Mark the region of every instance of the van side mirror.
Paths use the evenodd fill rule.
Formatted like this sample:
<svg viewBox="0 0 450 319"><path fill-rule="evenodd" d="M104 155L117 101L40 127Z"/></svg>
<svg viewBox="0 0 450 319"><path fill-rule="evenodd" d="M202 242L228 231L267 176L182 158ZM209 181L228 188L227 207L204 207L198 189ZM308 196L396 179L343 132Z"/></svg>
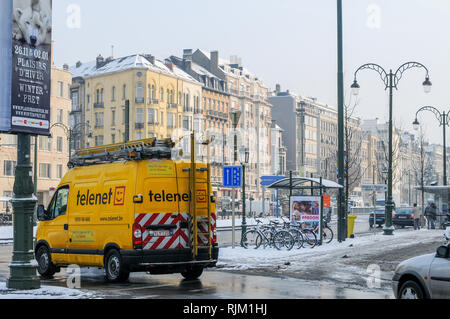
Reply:
<svg viewBox="0 0 450 319"><path fill-rule="evenodd" d="M436 257L441 258L449 258L449 247L447 246L441 246L437 249L436 256Z"/></svg>
<svg viewBox="0 0 450 319"><path fill-rule="evenodd" d="M39 205L37 209L37 218L39 221L43 221L46 220L46 213L45 209L43 205Z"/></svg>

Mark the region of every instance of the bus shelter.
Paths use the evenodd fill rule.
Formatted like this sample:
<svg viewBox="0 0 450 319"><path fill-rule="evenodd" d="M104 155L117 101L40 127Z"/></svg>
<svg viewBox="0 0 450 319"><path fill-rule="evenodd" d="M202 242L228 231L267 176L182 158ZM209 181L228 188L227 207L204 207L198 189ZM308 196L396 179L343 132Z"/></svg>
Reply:
<svg viewBox="0 0 450 319"><path fill-rule="evenodd" d="M268 189L285 190L289 190L290 206L290 220L292 220L292 214L293 206L292 208L293 192L296 190L300 190L302 194L302 197L308 200L312 200L314 202L319 202L320 207L319 214L319 231L320 237L319 242L320 246L322 244L323 236L322 226L323 224L323 217L324 200L323 196L328 189L336 189L343 188L343 186L333 181L321 178L295 177L290 176L290 177L279 180L267 187ZM305 192L310 194L309 198L303 195ZM314 198L314 195L318 193L319 197ZM279 205L277 197L277 206ZM317 198L317 201L313 200Z"/></svg>
<svg viewBox="0 0 450 319"><path fill-rule="evenodd" d="M438 210L437 214L439 225L441 226L448 220L448 216L450 213L449 207L450 199L450 186L423 186L423 192L434 195L434 201ZM419 187L414 187L420 191L422 191L422 187L418 186Z"/></svg>

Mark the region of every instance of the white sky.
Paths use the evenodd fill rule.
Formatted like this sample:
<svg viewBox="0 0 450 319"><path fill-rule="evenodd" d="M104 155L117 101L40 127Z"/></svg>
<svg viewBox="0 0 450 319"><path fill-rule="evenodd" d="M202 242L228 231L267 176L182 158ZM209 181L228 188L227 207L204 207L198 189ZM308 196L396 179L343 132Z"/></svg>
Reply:
<svg viewBox="0 0 450 319"><path fill-rule="evenodd" d="M55 42L54 56L56 65L60 66L64 63L75 64L79 59L83 62L94 60L97 55L110 56L113 44L115 57L138 53L150 53L160 58L176 55L181 56L184 48L218 50L223 58L227 58L231 55L240 55L245 66L263 80L273 90L276 83L301 95L318 98L321 102L335 106L337 102L336 0L229 0L225 1L207 0L173 0L169 1L141 0L54 0L53 38ZM406 71L394 96L394 118L400 127L411 131L415 113L421 106L432 105L441 110L449 110L450 91L448 87L447 74L450 69L450 0L344 0L344 65L346 94L349 95L354 71L362 64L373 62L395 71L404 62L419 61L428 67L433 85L432 94L423 93L424 70L414 69ZM362 89L356 115L365 118L378 118L383 121L388 117L388 96L378 75L372 71L364 71L357 76ZM442 129L432 113L422 113L420 118L426 126L426 132L432 142L442 143ZM70 5L75 5L81 10L80 19L72 19L76 16Z"/></svg>

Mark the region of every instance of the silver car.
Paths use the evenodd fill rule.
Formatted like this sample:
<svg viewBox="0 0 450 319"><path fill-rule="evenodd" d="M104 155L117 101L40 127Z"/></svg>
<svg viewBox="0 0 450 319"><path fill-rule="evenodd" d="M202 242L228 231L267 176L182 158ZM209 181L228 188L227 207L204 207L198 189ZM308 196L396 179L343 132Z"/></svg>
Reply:
<svg viewBox="0 0 450 319"><path fill-rule="evenodd" d="M405 261L397 266L393 279L393 289L395 297L399 299L450 299L450 228L448 228L446 234L447 244L438 248L436 253L413 258Z"/></svg>

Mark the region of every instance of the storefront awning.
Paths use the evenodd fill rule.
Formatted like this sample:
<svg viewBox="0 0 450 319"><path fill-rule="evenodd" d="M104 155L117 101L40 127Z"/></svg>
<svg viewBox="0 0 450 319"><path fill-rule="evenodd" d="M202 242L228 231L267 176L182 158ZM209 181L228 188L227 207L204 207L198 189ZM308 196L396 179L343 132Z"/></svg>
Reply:
<svg viewBox="0 0 450 319"><path fill-rule="evenodd" d="M312 188L308 185L304 185L307 183L312 183L316 185L312 186L318 188L322 186L324 188L343 188L343 186L335 182L330 180L322 179L322 184L320 184L320 179L318 178L296 177L293 177L291 185L291 179L287 178L280 180L267 187L267 188L272 189L299 189Z"/></svg>

